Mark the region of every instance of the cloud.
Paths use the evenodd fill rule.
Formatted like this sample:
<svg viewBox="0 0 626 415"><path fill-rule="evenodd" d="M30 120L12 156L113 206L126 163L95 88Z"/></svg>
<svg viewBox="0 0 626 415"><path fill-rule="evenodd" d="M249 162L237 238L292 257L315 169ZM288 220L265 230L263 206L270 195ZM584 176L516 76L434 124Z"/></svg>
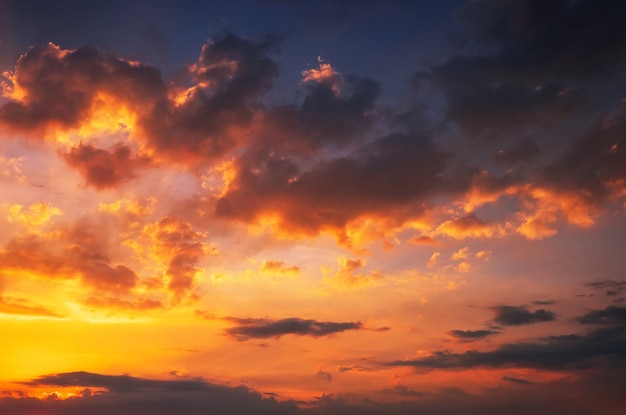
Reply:
<svg viewBox="0 0 626 415"><path fill-rule="evenodd" d="M356 154L318 162L305 170L294 160L284 156L262 153L260 158L242 157L236 164L237 171L236 176L223 196L217 200L215 213L220 218L256 223L264 218L272 218L272 228L274 232L283 231L288 234L303 235L318 235L324 231L335 233L338 240L347 245L354 242L345 229L360 218L371 218L374 224L378 218L387 218L398 227L407 217L418 216L424 212L424 208L419 206L419 202L428 196L445 192L458 184L441 179L439 174L446 168L447 154L435 148L430 136L422 134L391 134L367 144Z"/></svg>
<svg viewBox="0 0 626 415"><path fill-rule="evenodd" d="M612 306L607 307L607 308L599 310L593 310L577 318L578 321L583 324L612 325L617 325L626 326L626 307Z"/></svg>
<svg viewBox="0 0 626 415"><path fill-rule="evenodd" d="M55 318L63 318L62 314L50 310L42 306L34 304L30 301L22 298L8 297L0 296L0 313L5 314L28 316L50 317Z"/></svg>
<svg viewBox="0 0 626 415"><path fill-rule="evenodd" d="M0 398L4 415L21 415L25 413L44 413L52 415L79 415L87 413L97 415L112 413L143 415L165 415L180 411L189 415L199 415L217 411L230 414L253 415L269 414L284 415L351 415L416 414L433 415L445 413L462 413L470 415L505 413L519 415L531 413L539 415L551 415L555 413L571 415L583 412L596 415L610 410L618 414L624 402L619 375L614 373L583 374L575 379L568 378L520 387L485 388L479 394L471 394L457 387L449 387L432 391L417 390L401 384L381 391L366 399L352 395L335 395L327 394L311 401L299 402L290 400L277 401L273 392L259 393L244 386L232 387L209 383L200 379L181 379L171 380L139 378L127 375L103 375L85 372L73 372L47 375L25 382L33 386L83 388L78 396L65 399L39 399L22 396L16 393ZM405 399L378 402L375 398L394 395ZM90 388L106 388L108 392L93 393ZM588 400L589 395L603 400ZM602 402L600 410L596 402Z"/></svg>
<svg viewBox="0 0 626 415"><path fill-rule="evenodd" d="M150 114L141 120L140 124L150 143L163 157L175 162L190 160L212 160L234 148L239 142L238 132L252 122L257 109L257 97L271 87L272 79L278 74L278 66L267 54L271 51L277 49L280 43L280 37L268 35L258 43L228 32L223 32L208 41L203 47L197 62L190 67L190 72L197 83L193 87L179 91L173 100L163 99L156 104Z"/></svg>
<svg viewBox="0 0 626 415"><path fill-rule="evenodd" d="M153 244L156 258L168 265L164 277L168 280L167 287L174 295L175 300L180 300L196 287L201 269L196 266L203 258L216 251L205 242L206 237L204 233L195 230L191 224L178 218L168 216L160 219L156 222L148 224L143 228L142 233L150 238Z"/></svg>
<svg viewBox="0 0 626 415"><path fill-rule="evenodd" d="M116 187L120 184L136 177L136 171L148 166L150 162L149 157L132 157L130 148L125 145L117 145L110 151L99 148L92 145L80 143L78 147L71 148L70 152L62 156L70 166L78 170L84 178L87 184L93 186L98 189L106 189Z"/></svg>
<svg viewBox="0 0 626 415"><path fill-rule="evenodd" d="M489 238L493 236L497 236L499 232L497 225L488 223L481 219L473 213L468 213L466 215L453 219L441 223L435 231L436 234L448 236L456 239L475 238Z"/></svg>
<svg viewBox="0 0 626 415"><path fill-rule="evenodd" d="M434 395L429 392L414 390L402 384L399 384L389 389L385 389L381 392L395 394L407 397L417 398L421 398L426 397Z"/></svg>
<svg viewBox="0 0 626 415"><path fill-rule="evenodd" d="M263 273L271 274L290 275L298 275L300 268L296 266L290 266L286 265L283 261L273 260L264 260L261 266L260 271Z"/></svg>
<svg viewBox="0 0 626 415"><path fill-rule="evenodd" d="M83 302L84 305L98 309L115 310L123 311L134 310L144 311L149 310L162 309L163 305L160 301L147 298L139 298L131 300L115 298L116 297L91 297Z"/></svg>
<svg viewBox="0 0 626 415"><path fill-rule="evenodd" d="M328 382L332 381L332 374L328 372L326 372L320 369L316 374L317 377L323 380Z"/></svg>
<svg viewBox="0 0 626 415"><path fill-rule="evenodd" d="M225 319L237 326L226 329L226 333L232 337L243 341L253 338L261 339L270 338L279 338L284 335L291 334L302 336L309 336L315 338L323 337L350 330L358 330L362 329L362 323L358 322L321 322L314 320L308 320L297 318L289 318L277 320L250 318L240 318L230 317Z"/></svg>
<svg viewBox="0 0 626 415"><path fill-rule="evenodd" d="M496 313L492 321L505 326L513 326L552 321L556 319L556 314L548 310L540 309L530 312L526 306L509 306L505 305L503 306L497 306L490 308Z"/></svg>
<svg viewBox="0 0 626 415"><path fill-rule="evenodd" d="M127 292L137 284L138 278L134 270L123 264L115 263L109 255L104 238L99 233L99 224L80 221L74 224L61 226L53 232L43 235L31 234L19 235L9 240L0 254L0 270L9 271L26 271L34 275L38 278L48 278L69 279L80 278L84 285L105 291Z"/></svg>
<svg viewBox="0 0 626 415"><path fill-rule="evenodd" d="M197 391L210 389L213 385L202 380L157 380L134 377L127 375L105 375L81 371L79 372L73 372L45 375L23 383L30 386L87 387L101 387L113 392L124 393L149 390L158 391Z"/></svg>
<svg viewBox="0 0 626 415"><path fill-rule="evenodd" d="M365 265L364 260L353 260L346 258L339 258L339 270L330 278L325 279L338 288L351 288L377 285L385 276L381 273L377 271L365 272L359 272Z"/></svg>
<svg viewBox="0 0 626 415"><path fill-rule="evenodd" d="M536 300L531 302L533 303L531 304L539 306L546 305L552 305L556 304L556 301L552 300Z"/></svg>
<svg viewBox="0 0 626 415"><path fill-rule="evenodd" d="M626 326L620 326L594 330L582 335L573 334L552 336L532 342L506 343L491 351L483 351L471 350L460 353L455 353L447 351L433 353L429 356L417 359L399 360L387 363L392 366L404 366L427 369L467 369L479 367L490 368L501 368L508 367L551 370L562 370L581 369L597 367L612 367L626 363Z"/></svg>
<svg viewBox="0 0 626 415"><path fill-rule="evenodd" d="M568 151L552 164L541 168L536 171L536 181L545 187L552 189L560 189L578 197L580 205L593 207L613 195L618 196L622 194L626 177L626 170L624 166L626 162L626 103L621 102L615 110L595 122L575 141Z"/></svg>
<svg viewBox="0 0 626 415"><path fill-rule="evenodd" d="M9 84L3 93L12 100L0 107L0 125L15 131L27 131L48 130L52 128L68 129L77 127L89 118L92 106L100 94L114 97L121 105L132 104L136 106L149 105L165 96L166 88L158 69L103 53L92 47L84 47L74 50L64 50L53 44L40 47L31 47L18 61L13 72L8 74Z"/></svg>
<svg viewBox="0 0 626 415"><path fill-rule="evenodd" d="M540 153L540 149L532 138L528 137L524 137L524 138L513 144L507 148L499 151L493 156L493 159L504 164L511 164L531 161L534 157Z"/></svg>
<svg viewBox="0 0 626 415"><path fill-rule="evenodd" d="M585 284L585 286L599 290L605 290L615 292L622 292L626 287L626 281L608 280L600 280L598 281L590 282Z"/></svg>
<svg viewBox="0 0 626 415"><path fill-rule="evenodd" d="M9 205L7 218L9 222L18 224L22 227L31 232L36 232L51 221L54 216L62 215L62 211L58 208L43 202L38 202L32 204L26 208L19 204Z"/></svg>
<svg viewBox="0 0 626 415"><path fill-rule="evenodd" d="M487 129L511 132L513 128L523 129L532 123L542 123L569 116L586 107L588 91L596 85L618 82L624 60L623 56L613 53L622 49L626 33L619 21L626 16L626 9L620 4L601 4L588 0L574 3L560 2L551 4L510 0L501 2L484 1L468 3L460 15L469 23L470 32L467 36L472 39L474 50L483 50L489 46L490 53L456 55L427 72L418 74L417 79L429 81L445 93L448 101L446 111L448 117L470 133L478 133Z"/></svg>
<svg viewBox="0 0 626 415"><path fill-rule="evenodd" d="M532 383L527 380L519 378L504 376L500 378L504 381L522 385L532 385Z"/></svg>
<svg viewBox="0 0 626 415"><path fill-rule="evenodd" d="M453 337L461 340L472 341L470 340L482 339L493 335L500 334L500 332L495 330L452 330L448 333Z"/></svg>

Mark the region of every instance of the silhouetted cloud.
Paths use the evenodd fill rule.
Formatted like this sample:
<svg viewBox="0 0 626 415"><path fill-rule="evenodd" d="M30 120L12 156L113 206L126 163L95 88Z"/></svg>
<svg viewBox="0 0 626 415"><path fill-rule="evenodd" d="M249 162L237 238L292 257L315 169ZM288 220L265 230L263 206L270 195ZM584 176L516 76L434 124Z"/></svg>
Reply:
<svg viewBox="0 0 626 415"><path fill-rule="evenodd" d="M71 387L83 386L84 387L101 387L111 391L121 393L150 390L159 391L191 391L208 390L215 386L202 380L157 380L134 377L127 375L105 375L81 371L79 372L73 372L45 375L23 383L30 386L48 386Z"/></svg>
<svg viewBox="0 0 626 415"><path fill-rule="evenodd" d="M522 385L532 385L532 383L527 380L519 378L504 376L501 379L504 381Z"/></svg>
<svg viewBox="0 0 626 415"><path fill-rule="evenodd" d="M496 330L452 330L448 333L452 336L458 339L465 340L469 340L482 339L496 334L500 334L500 332Z"/></svg>
<svg viewBox="0 0 626 415"><path fill-rule="evenodd" d="M404 366L427 369L467 369L477 367L490 367L494 368L509 367L555 370L581 369L593 367L603 367L626 364L626 325L595 330L582 335L575 334L552 336L531 342L506 343L491 351L482 351L472 350L460 353L454 353L446 351L433 353L429 356L417 359L399 360L387 363L392 366Z"/></svg>
<svg viewBox="0 0 626 415"><path fill-rule="evenodd" d="M530 312L526 306L510 306L505 305L501 306L497 306L490 308L496 313L492 321L505 326L513 326L552 321L556 319L556 314L550 311L544 309L540 309Z"/></svg>
<svg viewBox="0 0 626 415"><path fill-rule="evenodd" d="M556 304L556 301L552 300L536 300L531 302L533 303L531 304L539 306L546 305L552 305Z"/></svg>
<svg viewBox="0 0 626 415"><path fill-rule="evenodd" d="M577 319L580 323L585 324L612 325L620 325L626 327L626 306L621 307L617 306L610 306L604 309L590 311Z"/></svg>
<svg viewBox="0 0 626 415"><path fill-rule="evenodd" d="M362 323L358 322L321 322L314 320L308 320L297 318L289 318L277 320L250 318L238 318L230 317L225 320L236 324L236 326L226 329L226 333L239 340L247 340L251 338L278 338L287 334L292 334L317 338L334 334L349 330L357 330L362 329Z"/></svg>
<svg viewBox="0 0 626 415"><path fill-rule="evenodd" d="M170 380L138 378L126 375L103 375L85 372L73 372L42 376L26 383L33 387L64 387L83 388L79 395L68 399L44 399L28 398L18 392L13 392L0 398L3 415L22 415L26 413L43 413L51 415L104 415L112 413L140 415L169 415L175 412L190 415L199 415L218 411L223 414L252 415L380 415L388 414L407 415L418 413L425 415L439 415L443 413L461 413L472 415L504 413L519 415L531 413L538 415L568 414L573 415L583 412L595 415L610 411L618 413L623 405L623 397L619 374L605 373L598 375L583 373L575 379L568 378L545 382L539 385L529 384L522 387L485 389L479 393L471 394L457 387L451 386L436 390L416 390L402 384L380 391L384 395L395 395L406 399L378 403L375 399L361 399L350 396L326 394L311 401L299 402L289 400L275 401L276 393L268 391L261 394L244 386L232 387L214 384L198 379L180 379ZM602 396L601 409L596 400L589 400L587 396ZM108 392L93 393L90 388L106 388Z"/></svg>

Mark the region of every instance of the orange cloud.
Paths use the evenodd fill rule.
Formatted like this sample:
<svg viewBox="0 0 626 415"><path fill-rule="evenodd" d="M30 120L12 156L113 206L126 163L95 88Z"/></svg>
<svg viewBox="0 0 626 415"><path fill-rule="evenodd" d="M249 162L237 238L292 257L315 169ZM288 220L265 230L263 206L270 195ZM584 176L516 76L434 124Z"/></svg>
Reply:
<svg viewBox="0 0 626 415"><path fill-rule="evenodd" d="M17 204L9 206L7 218L9 222L18 224L28 232L37 232L44 225L50 222L53 217L63 214L59 208L58 208L42 202L37 202L24 209L24 206Z"/></svg>
<svg viewBox="0 0 626 415"><path fill-rule="evenodd" d="M155 249L155 259L166 264L166 268L164 276L167 282L167 287L174 295L175 300L179 300L195 288L203 271L195 266L205 257L216 250L204 242L206 235L193 229L192 225L174 217L165 217L156 222L146 225L142 233L151 239Z"/></svg>
<svg viewBox="0 0 626 415"><path fill-rule="evenodd" d="M60 318L64 316L39 305L32 304L31 302L26 299L20 298L4 297L0 296L0 313L7 314L27 316L34 316L45 317Z"/></svg>
<svg viewBox="0 0 626 415"><path fill-rule="evenodd" d="M76 147L71 148L69 153L63 154L63 157L70 166L78 170L84 178L86 183L98 189L106 189L115 187L124 182L131 180L137 176L137 171L149 166L151 160L147 157L143 156L132 156L130 147L123 145L117 145L110 151L81 143Z"/></svg>
<svg viewBox="0 0 626 415"><path fill-rule="evenodd" d="M337 288L354 288L378 285L385 277L383 274L377 271L373 271L365 273L357 271L365 266L365 262L361 260L353 260L346 258L341 258L338 260L339 264L339 268L335 274L330 278L325 279Z"/></svg>
<svg viewBox="0 0 626 415"><path fill-rule="evenodd" d="M295 276L299 274L300 268L296 266L287 266L283 261L273 260L264 260L261 266L260 270L262 273L273 274L286 275Z"/></svg>
<svg viewBox="0 0 626 415"><path fill-rule="evenodd" d="M489 223L484 221L476 216L474 213L470 213L463 216L443 222L434 231L435 234L448 236L456 239L477 238L488 238L500 236L504 233L502 225Z"/></svg>

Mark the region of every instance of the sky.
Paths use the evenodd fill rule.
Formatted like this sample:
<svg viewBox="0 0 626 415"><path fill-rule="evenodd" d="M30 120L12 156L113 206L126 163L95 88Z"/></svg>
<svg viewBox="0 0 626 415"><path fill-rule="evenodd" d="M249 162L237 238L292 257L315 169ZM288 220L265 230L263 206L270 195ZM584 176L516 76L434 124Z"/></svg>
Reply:
<svg viewBox="0 0 626 415"><path fill-rule="evenodd" d="M260 0L220 2L0 0L0 411L3 415L198 414L380 415L385 414L622 414L626 403L626 49L626 2L595 0L318 1Z"/></svg>

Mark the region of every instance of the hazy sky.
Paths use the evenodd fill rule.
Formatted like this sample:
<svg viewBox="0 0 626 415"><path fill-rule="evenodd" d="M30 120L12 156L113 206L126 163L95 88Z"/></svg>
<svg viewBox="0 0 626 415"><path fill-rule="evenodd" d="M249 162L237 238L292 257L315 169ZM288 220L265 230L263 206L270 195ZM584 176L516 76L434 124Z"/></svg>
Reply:
<svg viewBox="0 0 626 415"><path fill-rule="evenodd" d="M4 415L153 414L416 414L623 414L626 381L626 2L597 0L353 1L62 1L0 0L0 413Z"/></svg>

